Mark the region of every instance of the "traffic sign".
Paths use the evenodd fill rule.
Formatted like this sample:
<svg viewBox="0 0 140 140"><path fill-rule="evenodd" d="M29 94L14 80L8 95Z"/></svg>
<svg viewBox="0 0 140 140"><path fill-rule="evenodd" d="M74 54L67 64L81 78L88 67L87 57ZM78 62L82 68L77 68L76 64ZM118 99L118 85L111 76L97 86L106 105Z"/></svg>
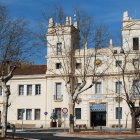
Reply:
<svg viewBox="0 0 140 140"><path fill-rule="evenodd" d="M68 109L67 108L63 108L62 111L65 115L68 111Z"/></svg>
<svg viewBox="0 0 140 140"><path fill-rule="evenodd" d="M44 115L47 115L48 113L49 112L44 112Z"/></svg>

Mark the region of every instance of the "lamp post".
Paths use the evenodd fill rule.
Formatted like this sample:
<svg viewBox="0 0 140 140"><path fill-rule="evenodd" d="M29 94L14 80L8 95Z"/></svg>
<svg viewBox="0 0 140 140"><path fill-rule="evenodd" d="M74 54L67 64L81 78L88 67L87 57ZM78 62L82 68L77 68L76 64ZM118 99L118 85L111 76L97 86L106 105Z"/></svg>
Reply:
<svg viewBox="0 0 140 140"><path fill-rule="evenodd" d="M120 92L121 92L121 83L120 83L120 80L118 81L118 85L119 85L119 92L118 92L118 126L120 131L121 131L121 107L120 107L120 102L122 101L120 99L122 98L120 97ZM120 54L126 54L124 53L124 49L123 48L120 49ZM121 65L119 64L119 67L118 67L118 76L119 76L119 67L121 67ZM118 55L118 60L119 60L119 55ZM119 78L120 79L120 78Z"/></svg>

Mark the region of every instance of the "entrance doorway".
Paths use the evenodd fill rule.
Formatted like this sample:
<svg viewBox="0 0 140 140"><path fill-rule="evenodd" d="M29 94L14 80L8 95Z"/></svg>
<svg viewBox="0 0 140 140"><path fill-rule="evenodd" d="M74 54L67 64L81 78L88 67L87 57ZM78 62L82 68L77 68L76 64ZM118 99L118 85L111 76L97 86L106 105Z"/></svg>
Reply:
<svg viewBox="0 0 140 140"><path fill-rule="evenodd" d="M90 124L92 128L94 126L92 125L97 126L106 126L106 104L92 104L90 107Z"/></svg>

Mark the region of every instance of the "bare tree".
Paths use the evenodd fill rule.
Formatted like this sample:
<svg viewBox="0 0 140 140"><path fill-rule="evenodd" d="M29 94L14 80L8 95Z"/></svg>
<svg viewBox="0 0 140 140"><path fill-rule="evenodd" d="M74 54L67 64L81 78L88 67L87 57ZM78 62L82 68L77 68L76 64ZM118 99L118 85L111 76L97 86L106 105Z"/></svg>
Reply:
<svg viewBox="0 0 140 140"><path fill-rule="evenodd" d="M120 94L120 98L124 99L129 107L132 120L132 124L131 129L133 133L136 133L137 127L138 119L140 115L140 62L140 56L139 52L135 53L137 52L133 53L133 51L131 49L126 51L127 50L123 49L124 48L120 49L120 54L113 54L114 57L117 62L118 60L118 65L120 70L118 74L118 77L120 77L122 81L122 85L123 89L122 93ZM118 58L118 56L120 57L119 60L123 61L121 62L123 63L119 63Z"/></svg>
<svg viewBox="0 0 140 140"><path fill-rule="evenodd" d="M56 78L61 77L65 82L65 84L69 99L68 101L69 109L69 132L74 132L74 112L75 104L80 102L79 97L80 94L89 89L94 85L107 70L109 66L108 61L104 62L103 58L102 60L102 55L106 55L104 49L101 49L100 45L105 43L106 40L103 39L104 35L102 28L96 28L95 37L97 37L93 39L96 46L95 48L89 48L88 49L87 44L88 33L82 33L87 35L83 36L83 42L84 42L82 47L79 47L79 38L80 38L78 29L75 29L78 27L76 21L75 22L73 27L71 23L71 18L67 17L66 18L66 26L64 25L53 26L53 21L52 17L49 21L49 25L48 32L47 36L55 36L56 40L58 40L58 42L63 42L63 46L60 46L59 51L58 49L56 53L56 47L53 43L48 40L48 62L48 74L50 74L54 77ZM71 34L69 27L73 30L71 38L72 42L67 43L65 36L65 34ZM56 70L52 67L55 65L56 61L58 62L60 66L57 66L60 68L57 74ZM55 63L53 59L49 59L50 56L55 57L57 57ZM87 79L90 79L91 83L87 83ZM108 33L107 31L106 34L106 38L107 40ZM100 65L102 65L103 70L100 66ZM85 30L86 32L91 30ZM88 29L88 24L87 27ZM70 45L73 44L75 45Z"/></svg>
<svg viewBox="0 0 140 140"><path fill-rule="evenodd" d="M5 137L6 135L7 127L6 129L7 124L7 120L8 104L8 100L11 93L10 94L10 90L7 86L7 82L11 79L13 75L13 71L15 70L17 64L20 63L25 62L27 59L29 55L31 49L32 48L27 46L31 38L30 30L28 29L28 25L26 21L23 18L11 19L10 15L9 15L7 7L1 4L0 5L0 51L0 66L1 70L0 79L0 84L2 88L3 92L3 100L2 123L2 137Z"/></svg>

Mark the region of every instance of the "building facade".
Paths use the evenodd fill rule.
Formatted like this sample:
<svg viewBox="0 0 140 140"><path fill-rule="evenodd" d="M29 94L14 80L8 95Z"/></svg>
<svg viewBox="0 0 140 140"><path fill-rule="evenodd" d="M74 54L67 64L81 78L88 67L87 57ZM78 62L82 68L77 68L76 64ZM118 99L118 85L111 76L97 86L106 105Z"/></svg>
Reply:
<svg viewBox="0 0 140 140"><path fill-rule="evenodd" d="M57 123L58 121L58 117L62 124L61 127L64 127L64 123L68 128L69 124L69 99L70 99L68 86L69 78L73 76L73 81L70 86L72 86L71 90L74 92L82 83L84 78L86 82L85 88L86 88L93 84L89 89L79 94L75 104L74 115L73 117L75 125L84 124L88 127L98 126L117 127L121 124L121 127L131 127L131 118L130 111L126 103L126 99L124 87L124 83L122 73L122 69L124 65L126 66L125 81L129 95L131 95L135 89L132 86L136 81L139 86L139 79L132 74L135 69L139 69L140 53L140 47L139 43L140 33L140 20L131 19L128 15L128 12L124 12L122 27L122 47L114 47L111 40L109 47L100 49L90 48L87 47L86 42L83 48L79 48L80 36L76 18L72 24L71 17L66 17L66 21L64 25L56 24L51 17L48 26L48 32L46 37L47 41L47 53L46 57L47 61L47 65L41 66L30 66L17 69L13 77L8 83L11 92L10 101L11 104L8 110L8 121L15 124L21 128L22 122L27 127L50 127L51 117L52 113L55 112L57 116ZM136 106L138 106L139 97L139 92L134 93L138 93L136 97L131 97L136 101ZM0 87L0 101L2 104L2 90ZM2 113L2 105L1 103L0 110Z"/></svg>

